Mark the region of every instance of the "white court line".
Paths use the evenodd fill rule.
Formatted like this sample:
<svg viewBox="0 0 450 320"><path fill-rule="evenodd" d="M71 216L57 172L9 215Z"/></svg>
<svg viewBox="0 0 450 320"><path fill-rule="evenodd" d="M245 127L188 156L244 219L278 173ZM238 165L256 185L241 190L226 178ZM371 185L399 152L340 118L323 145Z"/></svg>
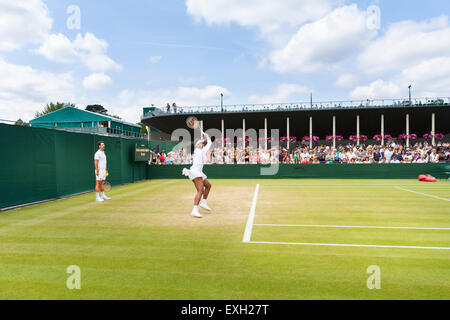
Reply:
<svg viewBox="0 0 450 320"><path fill-rule="evenodd" d="M247 243L256 244L262 244L285 245L290 245L313 246L319 246L342 247L359 247L382 248L387 248L410 249L418 249L439 250L450 250L450 247L432 247L410 246L400 246L378 245L369 245L347 244L336 244L314 243L301 243L279 242L261 242L251 241Z"/></svg>
<svg viewBox="0 0 450 320"><path fill-rule="evenodd" d="M260 185L258 183L255 190L251 208L250 211L243 239L244 244L245 243L249 243L251 237L253 224L255 215L256 205L259 189Z"/></svg>
<svg viewBox="0 0 450 320"><path fill-rule="evenodd" d="M276 188L304 188L302 187L311 188L315 187L320 188L351 188L360 187L375 188L380 187L384 188L393 187L399 187L395 185L264 185L264 187L271 188L271 187ZM446 190L449 189L450 191L450 185L448 186L431 186L417 185L413 185L411 186L406 186L409 187L420 187L432 189L442 189Z"/></svg>
<svg viewBox="0 0 450 320"><path fill-rule="evenodd" d="M396 189L397 189L413 193L425 196L430 197L437 199L446 201L450 201L450 199L443 198L436 196L423 193L415 191L414 191L399 187L396 187Z"/></svg>
<svg viewBox="0 0 450 320"><path fill-rule="evenodd" d="M254 224L254 226L261 226L282 227L302 227L323 228L351 228L372 229L396 229L417 230L450 230L450 228L440 228L428 227L430 228L424 227L394 227L372 226L349 226L327 225L298 225L276 224Z"/></svg>

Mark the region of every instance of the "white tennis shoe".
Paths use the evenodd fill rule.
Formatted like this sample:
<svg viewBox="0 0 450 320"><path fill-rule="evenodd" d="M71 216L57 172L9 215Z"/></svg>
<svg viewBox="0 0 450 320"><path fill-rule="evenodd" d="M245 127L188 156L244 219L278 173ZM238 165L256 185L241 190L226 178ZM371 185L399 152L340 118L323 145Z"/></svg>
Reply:
<svg viewBox="0 0 450 320"><path fill-rule="evenodd" d="M207 204L206 200L203 200L200 205L200 207L208 211L211 211L211 207L210 209L209 206Z"/></svg>
<svg viewBox="0 0 450 320"><path fill-rule="evenodd" d="M107 195L102 195L102 199L105 200L111 200L111 198L106 196Z"/></svg>
<svg viewBox="0 0 450 320"><path fill-rule="evenodd" d="M192 216L193 217L198 218L202 218L203 216L199 213L198 208L199 207L194 207L194 209L193 209L191 214Z"/></svg>
<svg viewBox="0 0 450 320"><path fill-rule="evenodd" d="M96 198L96 202L104 202L105 200L101 198Z"/></svg>

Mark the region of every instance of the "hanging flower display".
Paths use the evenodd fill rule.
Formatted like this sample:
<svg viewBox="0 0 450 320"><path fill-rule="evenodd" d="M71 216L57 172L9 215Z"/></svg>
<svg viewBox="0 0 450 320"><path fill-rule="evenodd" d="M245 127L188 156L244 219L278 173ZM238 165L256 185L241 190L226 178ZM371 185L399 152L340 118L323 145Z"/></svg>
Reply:
<svg viewBox="0 0 450 320"><path fill-rule="evenodd" d="M368 139L369 138L365 135L360 135L360 140L363 141L367 141Z"/></svg>
<svg viewBox="0 0 450 320"><path fill-rule="evenodd" d="M427 134L429 133L425 134L424 133L423 138L429 140L427 139L432 139L433 137L433 135L431 134Z"/></svg>
<svg viewBox="0 0 450 320"><path fill-rule="evenodd" d="M402 134L398 135L398 140L405 140L409 137L405 134Z"/></svg>
<svg viewBox="0 0 450 320"><path fill-rule="evenodd" d="M320 141L320 137L316 136L313 136L312 140L315 142L316 142Z"/></svg>
<svg viewBox="0 0 450 320"><path fill-rule="evenodd" d="M287 137L284 136L280 138L280 142L287 142Z"/></svg>
<svg viewBox="0 0 450 320"><path fill-rule="evenodd" d="M297 142L297 137L293 136L290 136L289 139L290 142L293 143Z"/></svg>
<svg viewBox="0 0 450 320"><path fill-rule="evenodd" d="M351 135L349 138L350 141L358 141L358 137L355 135Z"/></svg>
<svg viewBox="0 0 450 320"><path fill-rule="evenodd" d="M382 140L382 136L380 135L375 135L373 138L373 140L380 141Z"/></svg>
<svg viewBox="0 0 450 320"><path fill-rule="evenodd" d="M338 135L334 137L336 138L335 139L338 141L341 141L345 138L342 136ZM326 139L326 141L333 141L333 136L327 136Z"/></svg>
<svg viewBox="0 0 450 320"><path fill-rule="evenodd" d="M254 140L250 137L246 137L245 140L246 142L250 142Z"/></svg>
<svg viewBox="0 0 450 320"><path fill-rule="evenodd" d="M384 137L385 140L392 140L392 136L388 134L387 133Z"/></svg>
<svg viewBox="0 0 450 320"><path fill-rule="evenodd" d="M272 137L268 137L267 140L267 142L273 142L273 138Z"/></svg>
<svg viewBox="0 0 450 320"><path fill-rule="evenodd" d="M410 134L409 137L410 138L408 139L415 140L418 138L417 134Z"/></svg>
<svg viewBox="0 0 450 320"><path fill-rule="evenodd" d="M305 136L302 138L302 141L306 142L304 141L310 141L310 137L309 136Z"/></svg>
<svg viewBox="0 0 450 320"><path fill-rule="evenodd" d="M439 133L434 136L438 139L444 139L444 137L445 137L443 133Z"/></svg>

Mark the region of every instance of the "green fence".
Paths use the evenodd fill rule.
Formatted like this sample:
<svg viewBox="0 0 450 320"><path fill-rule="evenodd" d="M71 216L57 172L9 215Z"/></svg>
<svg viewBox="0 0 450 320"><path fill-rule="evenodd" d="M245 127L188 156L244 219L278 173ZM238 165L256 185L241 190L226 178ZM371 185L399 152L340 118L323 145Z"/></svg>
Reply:
<svg viewBox="0 0 450 320"><path fill-rule="evenodd" d="M105 141L109 173L108 181L114 186L143 180L147 178L147 163L133 163L133 156L134 146L136 142L142 143L142 140L133 140L129 139L68 132L58 130L15 126L0 124L0 143L1 147L0 166L0 208L14 206L39 201L58 198L69 195L93 190L95 182L94 169L94 153L98 150L97 141Z"/></svg>
<svg viewBox="0 0 450 320"><path fill-rule="evenodd" d="M417 179L418 175L423 174L430 174L439 179L447 179L450 175L450 164L442 164L328 164L306 165L280 165L278 173L272 176L261 175L261 168L269 166L255 165L216 165L204 166L204 173L211 179L253 179L292 178L317 178L340 179ZM180 165L166 166L153 165L148 167L148 179L186 179L181 173L183 168L189 167Z"/></svg>

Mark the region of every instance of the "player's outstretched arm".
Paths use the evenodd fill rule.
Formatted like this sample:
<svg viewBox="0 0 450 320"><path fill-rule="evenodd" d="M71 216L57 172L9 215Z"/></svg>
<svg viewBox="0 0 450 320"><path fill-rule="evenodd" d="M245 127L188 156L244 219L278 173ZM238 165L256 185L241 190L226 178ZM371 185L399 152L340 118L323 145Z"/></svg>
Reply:
<svg viewBox="0 0 450 320"><path fill-rule="evenodd" d="M204 153L205 153L210 150L211 146L212 148L212 143L211 139L209 135L205 133L205 138L207 139L207 143L205 147L203 149Z"/></svg>

